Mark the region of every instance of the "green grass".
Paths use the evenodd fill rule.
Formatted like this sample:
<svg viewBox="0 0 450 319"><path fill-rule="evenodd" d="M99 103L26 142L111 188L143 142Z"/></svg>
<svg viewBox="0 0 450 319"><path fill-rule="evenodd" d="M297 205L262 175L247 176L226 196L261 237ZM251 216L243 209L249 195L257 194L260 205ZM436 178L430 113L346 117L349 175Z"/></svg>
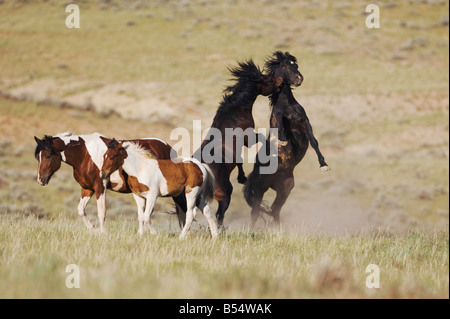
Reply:
<svg viewBox="0 0 450 319"><path fill-rule="evenodd" d="M160 234L156 236L146 235L141 238L136 234L137 223L133 220L119 218L108 221L108 234L102 235L91 233L85 229L80 220L61 216L50 219L38 219L33 216L23 217L16 214L1 213L0 218L0 298L7 298L448 298L448 231L420 232L411 231L402 235L376 231L370 233L339 237L303 235L281 231L261 231L237 230L224 233L213 242L205 231L194 231L185 241L181 241L163 225L157 224ZM380 289L369 289L365 286L366 268L370 264L377 264L380 270ZM80 269L80 288L69 289L64 285L68 275L65 271L68 264L76 264Z"/></svg>

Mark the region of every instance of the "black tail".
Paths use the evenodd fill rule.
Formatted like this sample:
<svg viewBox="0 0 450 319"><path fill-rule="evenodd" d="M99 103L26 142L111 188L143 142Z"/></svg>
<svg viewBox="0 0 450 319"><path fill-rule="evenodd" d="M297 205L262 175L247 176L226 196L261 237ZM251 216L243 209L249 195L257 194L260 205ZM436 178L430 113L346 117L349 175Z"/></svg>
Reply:
<svg viewBox="0 0 450 319"><path fill-rule="evenodd" d="M180 228L183 228L185 223L187 207L186 199L184 194L182 194L175 197L173 198L175 202L176 213L177 215Z"/></svg>
<svg viewBox="0 0 450 319"><path fill-rule="evenodd" d="M258 170L255 164L255 169L248 175L247 180L243 187L243 191L244 197L248 205L253 208L255 205L255 184L259 175ZM271 215L271 210L267 203L263 201L261 201L259 209L264 213L270 215Z"/></svg>

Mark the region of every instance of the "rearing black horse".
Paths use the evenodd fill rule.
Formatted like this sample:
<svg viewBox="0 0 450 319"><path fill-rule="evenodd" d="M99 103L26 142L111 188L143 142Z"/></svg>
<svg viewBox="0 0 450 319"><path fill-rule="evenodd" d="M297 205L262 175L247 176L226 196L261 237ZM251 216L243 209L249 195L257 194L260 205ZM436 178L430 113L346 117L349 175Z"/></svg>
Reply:
<svg viewBox="0 0 450 319"><path fill-rule="evenodd" d="M280 76L283 80L282 88L270 96L270 103L272 110L270 121L271 128L278 128L278 140L273 136L268 137L265 149L261 148L260 152L269 152L269 145L274 142L278 144L278 168L273 174L261 174L260 168L266 165L262 163L258 154L252 173L248 177L243 190L246 201L252 208L251 214L252 224L255 224L261 211L271 215L276 223L279 224L280 218L280 211L294 186L293 170L303 158L310 143L318 155L321 170L325 171L329 169L319 149L317 140L315 139L311 125L304 109L296 100L292 92L291 85L300 86L304 78L299 71L296 58L288 53L277 51L266 63L266 72L272 76ZM270 208L262 201L264 194L270 187L276 191L276 197Z"/></svg>
<svg viewBox="0 0 450 319"><path fill-rule="evenodd" d="M215 116L211 128L218 134L212 135L212 129L201 145L200 149L194 153L194 157L208 165L215 178L215 198L218 202L218 208L216 214L218 225L222 226L225 212L229 206L233 189L232 185L229 179L232 172L237 165L239 170L238 181L243 184L246 180L245 174L242 168L241 156L236 145L251 147L248 134L244 133L249 128L253 134L255 125L252 113L253 105L258 95L269 96L281 85L281 78L263 74L251 59L247 61L239 63L237 67L229 68L229 73L233 76L234 84L227 87L224 91L224 95ZM176 206L180 225L184 224L185 207ZM237 134L232 136L232 141L226 141L227 129L236 130ZM205 157L213 158L212 162L206 161Z"/></svg>

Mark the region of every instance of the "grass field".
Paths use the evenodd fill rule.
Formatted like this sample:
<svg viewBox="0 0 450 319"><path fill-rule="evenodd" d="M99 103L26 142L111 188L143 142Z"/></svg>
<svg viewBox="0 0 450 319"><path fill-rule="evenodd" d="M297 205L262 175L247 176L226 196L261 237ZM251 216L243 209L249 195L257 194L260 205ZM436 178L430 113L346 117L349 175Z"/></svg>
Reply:
<svg viewBox="0 0 450 319"><path fill-rule="evenodd" d="M111 1L80 0L81 29L66 29L65 3L57 1L30 1L0 0L0 239L0 298L449 298L449 59L448 1L396 1L380 3L381 29L365 28L364 1L207 1ZM234 188L231 205L225 216L226 231L214 242L209 238L203 217L199 217L187 241L178 241L179 228L175 216L163 213L172 210L170 200L157 200L155 223L160 235L137 237L136 208L131 196L108 193L107 235L87 232L76 212L80 192L69 167L64 164L44 189L36 183L35 137L71 130L79 135L96 131L115 138L158 137L174 144L169 137L173 128L182 127L192 130L192 120L202 120L202 129L210 125L228 79L226 68L251 56L260 67L273 50L287 50L298 58L305 82L293 92L307 112L331 172L320 173L315 155L310 149L295 171L295 187L281 213L282 230L260 225L254 230L249 229L249 208L245 202L234 171L231 176ZM259 96L253 110L257 127L268 127L268 99ZM65 268L72 263L80 267L80 289L67 289ZM380 270L380 289L370 289L365 286L368 264L377 264ZM86 211L95 224L96 205L93 199ZM250 172L253 164L245 163L244 170ZM275 197L270 191L265 199L269 202Z"/></svg>
<svg viewBox="0 0 450 319"><path fill-rule="evenodd" d="M280 231L251 231L243 229L223 234L213 242L205 231L194 232L186 241L181 241L163 225L159 225L160 235L139 237L136 233L136 223L120 217L109 222L109 234L104 236L89 233L79 221L63 217L38 219L34 216L25 217L15 214L1 215L0 232L2 246L0 296L11 298L251 298L439 298L448 296L448 233L441 231L427 233L411 232L401 235L379 232L345 237L306 235ZM66 266L74 264L80 268L80 289L67 289L66 284ZM380 270L380 288L366 288L366 267L370 264L377 264Z"/></svg>

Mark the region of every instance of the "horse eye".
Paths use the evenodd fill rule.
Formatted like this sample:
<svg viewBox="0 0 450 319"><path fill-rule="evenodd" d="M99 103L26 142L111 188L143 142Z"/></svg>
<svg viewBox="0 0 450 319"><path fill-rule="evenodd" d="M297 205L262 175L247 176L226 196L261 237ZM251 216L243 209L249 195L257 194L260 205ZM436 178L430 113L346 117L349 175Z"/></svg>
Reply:
<svg viewBox="0 0 450 319"><path fill-rule="evenodd" d="M47 155L46 158L49 159L51 158L51 155Z"/></svg>

